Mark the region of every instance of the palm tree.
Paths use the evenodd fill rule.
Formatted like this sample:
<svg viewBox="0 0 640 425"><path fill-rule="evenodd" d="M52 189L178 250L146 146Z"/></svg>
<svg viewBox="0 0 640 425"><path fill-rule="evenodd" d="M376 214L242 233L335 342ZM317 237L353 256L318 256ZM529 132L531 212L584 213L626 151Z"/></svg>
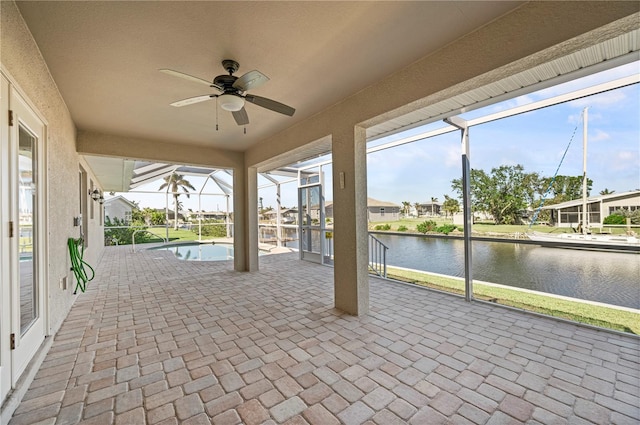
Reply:
<svg viewBox="0 0 640 425"><path fill-rule="evenodd" d="M188 199L190 197L188 189L195 190L195 189L189 181L185 179L183 175L173 172L172 174L164 177L164 183L160 186L158 190L161 190L168 187L172 193L174 200L174 218L175 216L174 225L174 229L178 230L178 216L180 204L178 198L182 194L178 193L181 188L186 195Z"/></svg>
<svg viewBox="0 0 640 425"><path fill-rule="evenodd" d="M608 189L606 188L601 191L600 190L600 195L605 195L612 194L616 191L615 190L611 191Z"/></svg>
<svg viewBox="0 0 640 425"><path fill-rule="evenodd" d="M403 201L402 203L403 207L403 211L406 217L407 216L408 216L410 212L411 203L408 201Z"/></svg>
<svg viewBox="0 0 640 425"><path fill-rule="evenodd" d="M420 215L420 204L421 203L417 202L415 203L414 204L415 209L416 207L416 211L418 218Z"/></svg>
<svg viewBox="0 0 640 425"><path fill-rule="evenodd" d="M438 202L438 198L436 197L431 197L431 214L433 217L434 213L434 204Z"/></svg>

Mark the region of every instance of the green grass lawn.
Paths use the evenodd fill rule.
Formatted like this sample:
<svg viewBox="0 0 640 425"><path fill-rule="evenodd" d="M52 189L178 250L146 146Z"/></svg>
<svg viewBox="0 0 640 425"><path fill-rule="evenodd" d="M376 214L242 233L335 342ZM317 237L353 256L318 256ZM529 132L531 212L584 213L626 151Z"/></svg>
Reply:
<svg viewBox="0 0 640 425"><path fill-rule="evenodd" d="M491 222L476 222L472 227L473 234L479 236L499 236L499 234L509 235L513 235L517 233L523 234L529 231L534 231L542 233L574 233L573 229L569 228L561 228L545 225L534 225L530 228L527 224L519 225L497 225ZM375 230L376 226L387 224L391 226L390 232L397 232L402 225L407 228L406 233L417 233L416 226L424 221L431 220L436 222L438 226L445 224L452 224L452 219L443 217L421 217L419 218L405 218L395 221L377 222L369 223L369 230ZM623 234L627 231L624 227L611 228L607 227L607 231L617 234ZM463 230L463 225L458 225L457 229L451 235L462 234ZM594 230L596 234L600 230Z"/></svg>
<svg viewBox="0 0 640 425"><path fill-rule="evenodd" d="M167 236L167 229L164 227L155 227L151 228L147 228L135 234L136 244L155 243L162 242ZM178 229L168 228L168 242L185 242L198 240L198 234L192 230L182 229ZM203 240L215 239L219 239L219 237L209 236L203 236ZM105 244L109 242L109 237L106 237ZM120 244L126 244L126 242L120 241ZM107 226L104 231L109 229ZM115 237L119 237L116 234ZM155 235L155 237L150 235Z"/></svg>
<svg viewBox="0 0 640 425"><path fill-rule="evenodd" d="M198 234L190 230L169 228L168 237L169 241L193 241L198 239ZM166 237L166 228L149 228L148 231L162 238Z"/></svg>
<svg viewBox="0 0 640 425"><path fill-rule="evenodd" d="M510 235L517 233L521 234L531 230L539 232L550 233L568 233L574 231L569 228L560 228L544 225L533 225L530 230L529 225L496 225L492 223L484 222L473 224L472 230L474 234L481 235L503 234ZM438 226L445 224L452 224L452 218L436 217L421 217L419 218L405 218L395 221L369 223L369 229L374 230L376 226L380 225L389 224L392 228L388 231L397 232L402 225L407 228L406 233L417 233L416 226L424 221L431 220L436 222ZM458 229L452 233L452 235L461 234L464 226L458 225Z"/></svg>
<svg viewBox="0 0 640 425"><path fill-rule="evenodd" d="M478 299L487 300L501 304L578 322L629 333L640 334L640 314L614 308L594 305L577 301L573 301L501 287L496 287L474 282L474 297ZM418 285L460 294L464 294L464 279L445 277L424 272L388 267L388 276L393 279L413 283Z"/></svg>

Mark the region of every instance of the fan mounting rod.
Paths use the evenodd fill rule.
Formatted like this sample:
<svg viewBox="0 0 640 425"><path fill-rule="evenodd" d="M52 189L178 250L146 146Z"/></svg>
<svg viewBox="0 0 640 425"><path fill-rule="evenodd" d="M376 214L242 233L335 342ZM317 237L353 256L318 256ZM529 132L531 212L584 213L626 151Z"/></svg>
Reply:
<svg viewBox="0 0 640 425"><path fill-rule="evenodd" d="M223 68L231 75L239 69L239 63L233 60L226 59L222 61Z"/></svg>

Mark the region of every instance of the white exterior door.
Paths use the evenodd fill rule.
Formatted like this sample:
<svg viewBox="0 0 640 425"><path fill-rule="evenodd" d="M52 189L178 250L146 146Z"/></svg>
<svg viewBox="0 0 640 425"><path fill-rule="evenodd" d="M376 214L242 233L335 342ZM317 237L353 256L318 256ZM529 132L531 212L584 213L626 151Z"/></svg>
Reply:
<svg viewBox="0 0 640 425"><path fill-rule="evenodd" d="M15 89L9 88L8 108L11 112L11 123L3 124L2 141L2 223L3 227L2 242L2 310L0 328L2 335L0 354L1 366L1 397L5 397L10 388L14 386L44 340L46 314L44 243L45 238L44 223L44 126L42 122ZM7 91L6 79L2 83L3 93Z"/></svg>

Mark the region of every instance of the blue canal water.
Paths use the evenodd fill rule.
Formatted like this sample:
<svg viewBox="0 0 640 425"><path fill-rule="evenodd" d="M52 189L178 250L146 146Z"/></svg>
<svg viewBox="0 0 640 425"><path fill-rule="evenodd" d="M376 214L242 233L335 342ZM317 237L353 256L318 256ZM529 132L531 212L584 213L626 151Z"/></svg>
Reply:
<svg viewBox="0 0 640 425"><path fill-rule="evenodd" d="M472 255L473 264L472 275L473 279L610 304L632 308L640 309L640 255L632 253L619 253L552 248L526 244L474 241ZM464 278L464 244L462 240L377 234L375 236L388 246L387 265L403 267Z"/></svg>

